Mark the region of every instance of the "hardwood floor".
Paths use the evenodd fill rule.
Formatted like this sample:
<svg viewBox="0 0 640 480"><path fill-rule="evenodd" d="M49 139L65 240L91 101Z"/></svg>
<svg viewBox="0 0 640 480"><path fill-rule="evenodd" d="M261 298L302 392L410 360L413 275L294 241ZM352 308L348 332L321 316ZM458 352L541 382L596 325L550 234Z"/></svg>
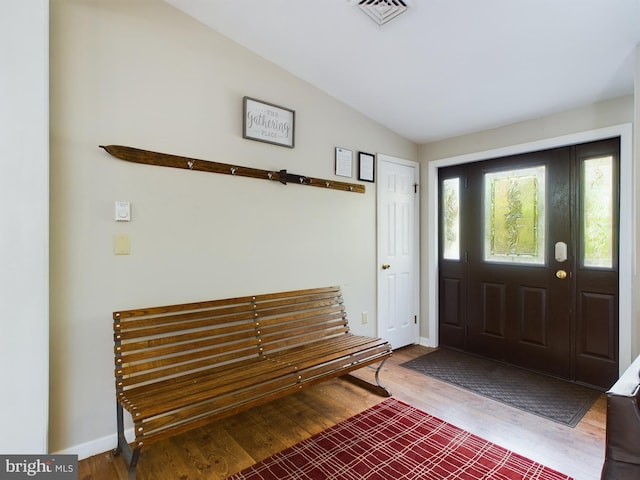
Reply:
<svg viewBox="0 0 640 480"><path fill-rule="evenodd" d="M380 402L385 399L342 379L336 379L312 387L295 394L151 446L142 450L137 478L141 480L171 480L222 479ZM491 441L580 480L599 480L604 457L606 400L603 394L575 428L570 428L521 411L401 367L402 363L430 351L427 347L412 346L397 350L381 372L381 379L391 390L396 398ZM79 480L111 480L128 478L124 461L106 452L79 462ZM369 379L373 377L371 370L363 369L356 375Z"/></svg>

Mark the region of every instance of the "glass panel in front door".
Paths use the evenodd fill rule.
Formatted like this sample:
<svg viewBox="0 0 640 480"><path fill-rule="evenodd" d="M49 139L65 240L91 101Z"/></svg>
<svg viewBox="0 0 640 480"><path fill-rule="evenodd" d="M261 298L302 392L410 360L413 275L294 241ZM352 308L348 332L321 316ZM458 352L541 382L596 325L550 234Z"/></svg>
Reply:
<svg viewBox="0 0 640 480"><path fill-rule="evenodd" d="M605 268L613 268L613 156L602 157L584 160L582 167L583 215L582 213L583 223L582 228L583 232L584 250L582 256L582 266L586 267Z"/></svg>
<svg viewBox="0 0 640 480"><path fill-rule="evenodd" d="M444 179L443 183L442 194L444 222L444 236L443 241L444 247L443 258L449 260L460 260L460 181L459 177Z"/></svg>
<svg viewBox="0 0 640 480"><path fill-rule="evenodd" d="M546 260L545 253L545 200L546 172L545 165L512 170L484 173L484 258L485 262L536 265L544 265Z"/></svg>

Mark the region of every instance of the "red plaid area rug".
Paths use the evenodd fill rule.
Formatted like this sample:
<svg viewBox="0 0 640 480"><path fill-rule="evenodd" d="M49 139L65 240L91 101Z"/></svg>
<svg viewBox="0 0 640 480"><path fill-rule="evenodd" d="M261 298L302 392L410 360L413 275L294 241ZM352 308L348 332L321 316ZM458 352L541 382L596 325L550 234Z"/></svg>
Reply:
<svg viewBox="0 0 640 480"><path fill-rule="evenodd" d="M228 480L361 480L460 479L473 480L486 479L509 480L572 480L569 477L463 430L395 399L391 398L367 410L228 478Z"/></svg>

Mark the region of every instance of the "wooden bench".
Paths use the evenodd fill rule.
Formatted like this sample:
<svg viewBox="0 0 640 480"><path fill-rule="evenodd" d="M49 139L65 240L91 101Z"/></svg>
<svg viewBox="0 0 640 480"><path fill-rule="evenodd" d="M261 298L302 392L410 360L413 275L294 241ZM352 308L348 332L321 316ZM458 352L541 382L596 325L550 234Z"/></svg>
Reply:
<svg viewBox="0 0 640 480"><path fill-rule="evenodd" d="M339 286L183 304L114 312L115 368L118 444L113 454L122 453L129 466L129 478L134 479L141 448L158 441L267 402L327 379L345 375L358 368L377 365L375 375L376 385L366 384L387 397L391 393L379 382L379 373L385 360L391 355L391 345L383 339L355 335L350 332ZM135 440L130 447L125 437L123 410L129 411L134 424Z"/></svg>

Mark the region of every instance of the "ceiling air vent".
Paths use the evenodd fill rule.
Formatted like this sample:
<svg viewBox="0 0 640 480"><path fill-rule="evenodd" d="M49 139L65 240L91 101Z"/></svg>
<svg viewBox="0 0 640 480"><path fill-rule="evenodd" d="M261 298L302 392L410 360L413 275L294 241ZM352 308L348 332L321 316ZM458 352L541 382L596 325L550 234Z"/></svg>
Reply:
<svg viewBox="0 0 640 480"><path fill-rule="evenodd" d="M401 0L362 0L358 2L358 7L377 23L379 26L383 25L407 10L407 4Z"/></svg>

